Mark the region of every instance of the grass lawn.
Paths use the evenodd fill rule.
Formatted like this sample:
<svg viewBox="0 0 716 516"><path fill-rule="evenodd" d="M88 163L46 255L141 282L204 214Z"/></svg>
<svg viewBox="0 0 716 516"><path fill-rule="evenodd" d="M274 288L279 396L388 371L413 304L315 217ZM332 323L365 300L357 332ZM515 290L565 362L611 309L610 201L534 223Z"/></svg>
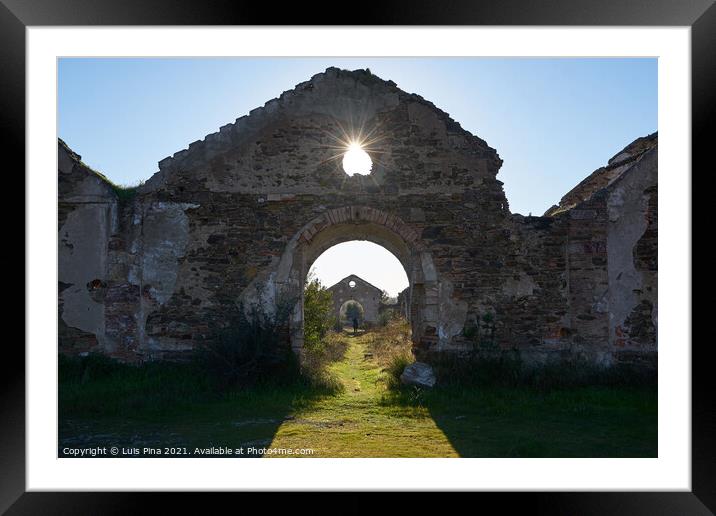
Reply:
<svg viewBox="0 0 716 516"><path fill-rule="evenodd" d="M125 376L111 374L81 381L69 380L60 383L60 448L89 446L148 447L186 447L189 454L208 447L310 449L312 457L655 457L657 453L657 398L655 389L624 387L595 387L545 391L523 388L438 387L431 391L406 388L390 389L390 376L378 357L372 354L379 334L367 333L355 336L345 333L335 339L341 344L341 352L327 368L339 388L334 390L318 389L299 383L281 386L265 385L226 395L212 395L189 380L182 384L180 368L162 379L160 373L142 374L128 382Z"/></svg>

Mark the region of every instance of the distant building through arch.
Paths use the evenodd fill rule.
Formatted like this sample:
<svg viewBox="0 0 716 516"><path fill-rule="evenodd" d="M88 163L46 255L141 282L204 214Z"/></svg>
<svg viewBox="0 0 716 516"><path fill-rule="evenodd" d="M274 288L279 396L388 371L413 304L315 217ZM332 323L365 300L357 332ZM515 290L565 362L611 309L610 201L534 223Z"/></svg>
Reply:
<svg viewBox="0 0 716 516"><path fill-rule="evenodd" d="M354 301L361 305L363 312L364 321L368 323L373 324L377 322L382 293L382 290L356 275L349 275L327 289L333 293L334 314L338 317L342 316L341 311L345 304L350 301Z"/></svg>

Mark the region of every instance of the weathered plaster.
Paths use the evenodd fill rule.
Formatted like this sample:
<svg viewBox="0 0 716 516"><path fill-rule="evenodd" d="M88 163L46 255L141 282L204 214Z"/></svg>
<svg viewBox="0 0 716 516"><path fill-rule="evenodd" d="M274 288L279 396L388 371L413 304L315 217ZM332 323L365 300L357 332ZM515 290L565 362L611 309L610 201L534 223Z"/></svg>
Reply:
<svg viewBox="0 0 716 516"><path fill-rule="evenodd" d="M620 338L627 318L644 298L655 306L651 319L656 327L656 313L657 299L655 281L652 290L647 290L648 285L643 272L636 269L634 258L634 252L636 245L647 229L648 221L646 216L649 198L644 192L656 182L656 166L658 159L657 148L646 153L632 165L634 172L622 177L611 186L607 202L609 219L607 244L609 251L609 342L613 345L617 344Z"/></svg>
<svg viewBox="0 0 716 516"><path fill-rule="evenodd" d="M160 305L165 304L174 293L179 269L179 259L185 256L185 252L189 238L188 218L184 210L198 207L198 204L182 203L172 203L158 202L148 206L143 218L142 253L141 270L142 276L140 281L142 287L147 289L150 296Z"/></svg>
<svg viewBox="0 0 716 516"><path fill-rule="evenodd" d="M519 349L537 362L574 353L598 362L611 363L656 350L656 146L656 134L638 139L585 179L541 218L510 213L498 173L502 161L496 151L431 103L365 71L345 71L331 68L160 162L158 172L121 203L112 185L82 164L79 157L60 142L58 231L60 337L61 349L74 353L102 343L103 352L127 361L178 358L211 336L238 304L260 303L271 312L281 301L296 300L287 334L296 350L302 346L303 286L314 259L333 245L350 240L367 240L383 246L398 258L410 282L399 303L411 322L416 353L428 361L432 353L470 350L473 344L464 336L465 325L489 315L494 321L494 340L499 347ZM366 151L374 158L372 173L348 177L340 167L341 139L362 132L376 141Z"/></svg>

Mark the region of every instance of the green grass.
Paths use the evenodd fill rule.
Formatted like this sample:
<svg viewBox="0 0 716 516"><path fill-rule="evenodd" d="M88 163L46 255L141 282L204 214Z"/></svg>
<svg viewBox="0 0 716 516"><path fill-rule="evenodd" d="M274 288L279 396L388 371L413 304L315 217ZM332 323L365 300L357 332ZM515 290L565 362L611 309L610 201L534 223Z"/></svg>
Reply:
<svg viewBox="0 0 716 516"><path fill-rule="evenodd" d="M384 337L380 330L352 336L346 333L333 338L321 358L313 362L322 368L322 382L297 381L278 384L267 381L247 389L217 395L190 364L148 364L142 367L120 366L95 358L86 363L63 360L60 366L60 446L96 445L139 446L145 445L194 447L267 445L278 448L311 448L315 457L655 457L657 453L657 400L655 387L613 385L564 389L539 389L511 386L461 386L447 383L430 391L404 387L395 389L390 356L402 356L402 351L385 354L384 338L396 340L394 333Z"/></svg>

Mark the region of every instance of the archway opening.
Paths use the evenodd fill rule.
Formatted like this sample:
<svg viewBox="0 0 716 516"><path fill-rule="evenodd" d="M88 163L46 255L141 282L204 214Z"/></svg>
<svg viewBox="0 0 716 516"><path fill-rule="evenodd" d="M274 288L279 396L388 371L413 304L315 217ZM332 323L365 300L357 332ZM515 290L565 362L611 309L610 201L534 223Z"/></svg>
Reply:
<svg viewBox="0 0 716 516"><path fill-rule="evenodd" d="M400 313L408 321L410 337L414 346L422 351L430 349L436 344L451 337L450 328L440 327L441 308L450 294L450 288L441 289L441 283L431 254L421 239L418 231L395 215L369 206L346 206L328 210L302 226L290 240L273 277L269 277L274 298L297 299L288 324L287 333L294 351L300 354L304 346L304 302L309 272L325 252L342 244L356 241L375 244L392 254L402 268L400 275L407 277L407 288L403 289L399 299ZM354 263L361 261L362 253L354 253L347 262ZM392 299L396 302L394 289Z"/></svg>
<svg viewBox="0 0 716 516"><path fill-rule="evenodd" d="M400 292L409 287L410 283L406 269L396 255L383 246L368 240L349 240L330 247L321 253L310 266L308 277L317 277L325 287L331 287L347 277L346 286L350 289L362 288L352 276L362 279L386 293L389 298L396 299Z"/></svg>
<svg viewBox="0 0 716 516"><path fill-rule="evenodd" d="M341 330L352 325L358 326L362 325L365 318L365 310L359 301L351 299L344 302L339 308L337 317Z"/></svg>
<svg viewBox="0 0 716 516"><path fill-rule="evenodd" d="M392 252L383 245L367 239L349 240L328 246L312 260L307 262L306 289L311 281L315 290L317 280L331 297L334 331L354 333L387 326L388 320L402 318L408 326L409 312L407 308L409 303L410 279L404 263ZM315 316L317 307L305 304L307 299L304 295L304 315L309 318ZM400 308L399 301L405 306Z"/></svg>

